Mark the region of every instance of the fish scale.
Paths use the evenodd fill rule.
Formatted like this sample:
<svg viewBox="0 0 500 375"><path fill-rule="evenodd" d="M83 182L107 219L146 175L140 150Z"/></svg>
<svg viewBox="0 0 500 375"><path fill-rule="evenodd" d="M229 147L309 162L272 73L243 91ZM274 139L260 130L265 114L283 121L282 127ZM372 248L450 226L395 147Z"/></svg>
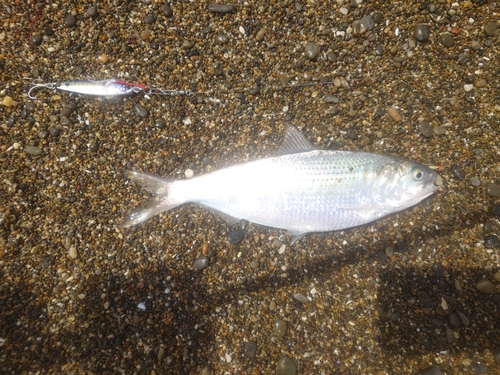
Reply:
<svg viewBox="0 0 500 375"><path fill-rule="evenodd" d="M319 232L339 230L366 224L388 214L410 207L438 190L441 179L436 172L421 164L397 157L363 152L316 150L296 128L288 127L278 155L229 167L186 180L163 179L152 175L132 171L126 172L132 180L142 185L156 195L129 215L124 222L125 227L139 223L159 213L189 202L202 205L219 213L232 223L242 219L266 226L287 229L290 234L297 237L309 232Z"/></svg>

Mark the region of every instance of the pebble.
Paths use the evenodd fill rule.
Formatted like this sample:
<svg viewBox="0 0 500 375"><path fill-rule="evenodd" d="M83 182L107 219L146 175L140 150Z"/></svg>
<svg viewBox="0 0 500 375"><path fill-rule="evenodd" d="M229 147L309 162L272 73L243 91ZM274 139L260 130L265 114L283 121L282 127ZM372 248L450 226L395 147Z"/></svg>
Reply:
<svg viewBox="0 0 500 375"><path fill-rule="evenodd" d="M281 338L286 334L288 326L287 322L281 319L277 319L274 323L273 329L276 337Z"/></svg>
<svg viewBox="0 0 500 375"><path fill-rule="evenodd" d="M255 342L254 341L250 341L245 343L243 352L244 356L248 358L252 358L256 356L257 350L257 346Z"/></svg>
<svg viewBox="0 0 500 375"><path fill-rule="evenodd" d="M209 263L210 262L208 257L204 255L202 255L195 260L193 265L194 267L195 268L199 270L206 269L204 268L208 267Z"/></svg>
<svg viewBox="0 0 500 375"><path fill-rule="evenodd" d="M432 365L428 367L417 372L416 375L442 375L442 371L435 365Z"/></svg>
<svg viewBox="0 0 500 375"><path fill-rule="evenodd" d="M420 24L415 27L414 34L415 39L420 42L426 42L428 39L430 35L430 29L428 25L424 24Z"/></svg>
<svg viewBox="0 0 500 375"><path fill-rule="evenodd" d="M75 16L73 15L68 15L65 20L65 22L66 26L70 27L74 27L76 25L77 21Z"/></svg>
<svg viewBox="0 0 500 375"><path fill-rule="evenodd" d="M216 37L216 42L220 44L224 44L228 42L229 38L224 34L218 34Z"/></svg>
<svg viewBox="0 0 500 375"><path fill-rule="evenodd" d="M491 211L492 215L499 216L500 218L500 203L496 204L491 208Z"/></svg>
<svg viewBox="0 0 500 375"><path fill-rule="evenodd" d="M438 126L433 128L433 131L435 135L442 135L446 133L446 128L443 126Z"/></svg>
<svg viewBox="0 0 500 375"><path fill-rule="evenodd" d="M264 29L260 29L257 33L255 38L256 40L256 41L260 42L264 39L266 32L266 30Z"/></svg>
<svg viewBox="0 0 500 375"><path fill-rule="evenodd" d="M316 43L312 42L308 42L306 45L305 50L306 57L310 60L314 61L315 60L316 60L319 55L321 50L320 46Z"/></svg>
<svg viewBox="0 0 500 375"><path fill-rule="evenodd" d="M283 356L279 359L276 372L277 375L296 375L297 373L297 368L294 361L290 358L287 356Z"/></svg>
<svg viewBox="0 0 500 375"><path fill-rule="evenodd" d="M95 17L97 14L97 7L95 6L90 6L87 10L86 12L87 16L91 17Z"/></svg>
<svg viewBox="0 0 500 375"><path fill-rule="evenodd" d="M375 23L372 17L368 15L363 17L362 17L360 21L360 26L366 30L366 31L370 31L374 29Z"/></svg>
<svg viewBox="0 0 500 375"><path fill-rule="evenodd" d="M29 145L24 148L24 152L25 152L29 154L37 156L38 155L42 154L42 149L41 149L38 147Z"/></svg>
<svg viewBox="0 0 500 375"><path fill-rule="evenodd" d="M50 135L54 137L58 137L61 132L58 128L50 127L49 130Z"/></svg>
<svg viewBox="0 0 500 375"><path fill-rule="evenodd" d="M493 234L494 235L489 235L484 238L484 246L491 249L499 247L500 243L499 237L497 235Z"/></svg>
<svg viewBox="0 0 500 375"><path fill-rule="evenodd" d="M484 27L484 31L487 36L494 36L498 26L496 22L488 22Z"/></svg>
<svg viewBox="0 0 500 375"><path fill-rule="evenodd" d="M93 152L96 152L98 149L98 142L94 140L92 140L88 145L89 150Z"/></svg>
<svg viewBox="0 0 500 375"><path fill-rule="evenodd" d="M40 34L34 34L31 38L31 43L34 45L40 45L42 43L43 39L42 35Z"/></svg>
<svg viewBox="0 0 500 375"><path fill-rule="evenodd" d="M68 250L68 257L71 259L76 259L77 257L77 251L75 247L76 246L70 246L70 248Z"/></svg>
<svg viewBox="0 0 500 375"><path fill-rule="evenodd" d="M294 293L293 296L295 299L303 304L305 304L309 302L308 298L304 295L301 293Z"/></svg>
<svg viewBox="0 0 500 375"><path fill-rule="evenodd" d="M481 181L476 177L471 177L473 178L469 178L471 179L469 180L472 186L477 187L481 185Z"/></svg>
<svg viewBox="0 0 500 375"><path fill-rule="evenodd" d="M5 96L2 101L2 104L6 106L7 107L8 107L12 106L13 102L13 101L12 97L8 96Z"/></svg>
<svg viewBox="0 0 500 375"><path fill-rule="evenodd" d="M433 136L433 129L432 125L428 122L427 121L423 121L419 123L419 130L423 136L427 137L428 138Z"/></svg>
<svg viewBox="0 0 500 375"><path fill-rule="evenodd" d="M153 24L155 22L156 18L153 14L148 14L145 18L144 20L145 24Z"/></svg>
<svg viewBox="0 0 500 375"><path fill-rule="evenodd" d="M496 197L500 196L500 186L499 184L491 183L487 185L486 191L488 195L492 197Z"/></svg>
<svg viewBox="0 0 500 375"><path fill-rule="evenodd" d="M471 364L470 363L470 368L474 374L486 374L487 372L487 368L481 361L473 360Z"/></svg>
<svg viewBox="0 0 500 375"><path fill-rule="evenodd" d="M454 39L452 35L447 33L442 35L441 36L440 40L442 45L446 47L450 47L454 45Z"/></svg>
<svg viewBox="0 0 500 375"><path fill-rule="evenodd" d="M109 59L107 55L106 54L102 54L98 56L98 62L102 63L106 63Z"/></svg>
<svg viewBox="0 0 500 375"><path fill-rule="evenodd" d="M497 271L494 275L494 279L498 282L500 282L500 271Z"/></svg>
<svg viewBox="0 0 500 375"><path fill-rule="evenodd" d="M149 114L148 110L145 107L138 103L137 102L134 106L134 110L139 117L144 118L148 116Z"/></svg>
<svg viewBox="0 0 500 375"><path fill-rule="evenodd" d="M39 132L38 137L42 139L46 139L48 137L49 133L47 130L43 130Z"/></svg>
<svg viewBox="0 0 500 375"><path fill-rule="evenodd" d="M470 322L469 320L465 314L459 311L457 314L459 318L462 325L462 326L466 327L469 326Z"/></svg>
<svg viewBox="0 0 500 375"><path fill-rule="evenodd" d="M482 88L486 86L487 85L487 81L484 79L477 79L479 80L475 81L474 86L477 88Z"/></svg>
<svg viewBox="0 0 500 375"><path fill-rule="evenodd" d="M443 276L444 272L444 267L440 264L442 263L435 262L432 267L436 278L440 278Z"/></svg>
<svg viewBox="0 0 500 375"><path fill-rule="evenodd" d="M163 8L163 13L167 18L171 18L173 16L173 12L169 4L165 4Z"/></svg>
<svg viewBox="0 0 500 375"><path fill-rule="evenodd" d="M166 128L166 122L162 120L156 120L155 123L155 127L160 128L158 129L162 129Z"/></svg>
<svg viewBox="0 0 500 375"><path fill-rule="evenodd" d="M459 318L457 314L453 313L451 313L450 315L449 313L448 321L451 326L455 328L457 328L461 327L461 323Z"/></svg>
<svg viewBox="0 0 500 375"><path fill-rule="evenodd" d="M434 304L432 300L432 299L427 292L423 291L419 291L418 294L418 300L420 304L424 307L432 307Z"/></svg>
<svg viewBox="0 0 500 375"><path fill-rule="evenodd" d="M186 169L184 173L186 178L189 179L193 177L194 176L194 172L193 170L188 168L189 169Z"/></svg>
<svg viewBox="0 0 500 375"><path fill-rule="evenodd" d="M327 103L339 103L339 100L337 96L332 94L328 94L324 96L323 100Z"/></svg>
<svg viewBox="0 0 500 375"><path fill-rule="evenodd" d="M388 112L390 116L395 122L399 122L402 120L402 116L399 114L398 110L394 107L390 107L388 110Z"/></svg>
<svg viewBox="0 0 500 375"><path fill-rule="evenodd" d="M237 244L241 242L243 240L244 236L244 232L240 229L236 229L236 230L230 232L227 237L228 242L232 244Z"/></svg>
<svg viewBox="0 0 500 375"><path fill-rule="evenodd" d="M459 180L464 180L465 178L465 174L461 167L457 164L452 164L451 166L451 170L453 177Z"/></svg>
<svg viewBox="0 0 500 375"><path fill-rule="evenodd" d="M220 4L212 3L208 5L208 11L214 13L231 13L235 11L235 6L231 4Z"/></svg>
<svg viewBox="0 0 500 375"><path fill-rule="evenodd" d="M483 293L487 294L492 293L495 291L495 287L493 283L490 281L486 279L483 279L476 284L476 288L482 293Z"/></svg>
<svg viewBox="0 0 500 375"><path fill-rule="evenodd" d="M208 366L205 366L201 372L201 375L213 375L213 369L211 365L206 365Z"/></svg>

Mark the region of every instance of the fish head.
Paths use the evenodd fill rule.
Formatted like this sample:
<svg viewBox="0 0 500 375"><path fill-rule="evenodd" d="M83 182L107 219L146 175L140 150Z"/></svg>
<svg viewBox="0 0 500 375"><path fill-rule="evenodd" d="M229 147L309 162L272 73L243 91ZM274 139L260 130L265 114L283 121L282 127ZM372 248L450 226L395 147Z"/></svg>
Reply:
<svg viewBox="0 0 500 375"><path fill-rule="evenodd" d="M374 186L375 197L376 203L388 208L389 212L395 212L412 206L438 191L443 182L441 176L436 172L430 168L422 164L401 158L390 157L388 161L383 163L377 170Z"/></svg>

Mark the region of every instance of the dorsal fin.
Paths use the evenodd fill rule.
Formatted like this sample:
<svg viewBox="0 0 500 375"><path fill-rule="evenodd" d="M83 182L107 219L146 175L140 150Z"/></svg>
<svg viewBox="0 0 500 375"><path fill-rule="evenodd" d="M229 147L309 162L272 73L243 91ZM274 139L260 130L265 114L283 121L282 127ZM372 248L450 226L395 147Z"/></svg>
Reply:
<svg viewBox="0 0 500 375"><path fill-rule="evenodd" d="M276 156L299 153L315 150L316 149L307 139L301 132L294 127L290 125L286 125L284 137L282 142L276 154Z"/></svg>

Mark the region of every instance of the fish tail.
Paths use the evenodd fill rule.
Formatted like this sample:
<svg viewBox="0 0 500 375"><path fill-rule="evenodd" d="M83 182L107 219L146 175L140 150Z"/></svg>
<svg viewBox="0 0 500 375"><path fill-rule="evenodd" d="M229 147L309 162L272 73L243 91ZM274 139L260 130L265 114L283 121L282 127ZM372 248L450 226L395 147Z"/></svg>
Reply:
<svg viewBox="0 0 500 375"><path fill-rule="evenodd" d="M128 170L123 173L132 181L140 185L156 196L149 199L129 213L120 225L121 228L129 227L140 223L163 212L170 210L184 203L173 199L170 195L170 187L176 181L173 179L160 177L146 173Z"/></svg>

